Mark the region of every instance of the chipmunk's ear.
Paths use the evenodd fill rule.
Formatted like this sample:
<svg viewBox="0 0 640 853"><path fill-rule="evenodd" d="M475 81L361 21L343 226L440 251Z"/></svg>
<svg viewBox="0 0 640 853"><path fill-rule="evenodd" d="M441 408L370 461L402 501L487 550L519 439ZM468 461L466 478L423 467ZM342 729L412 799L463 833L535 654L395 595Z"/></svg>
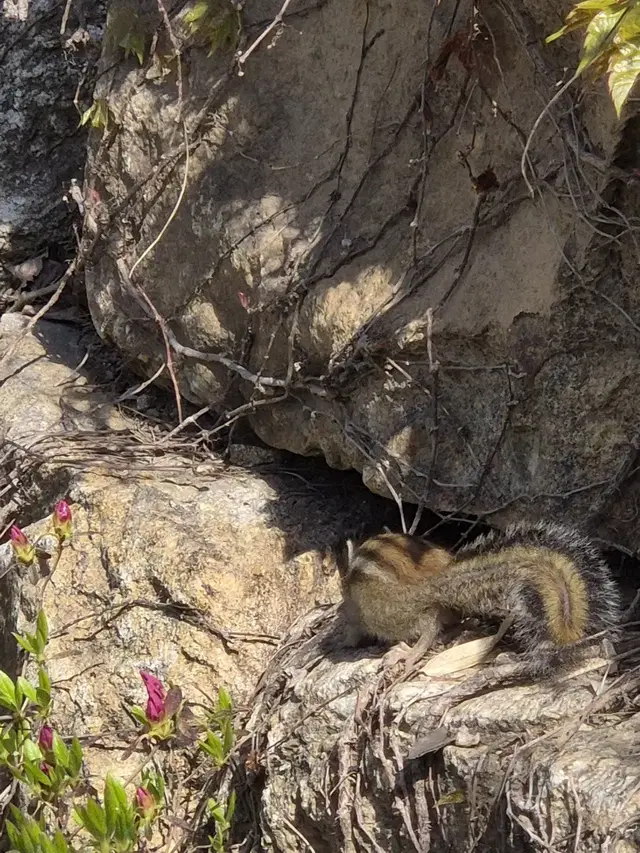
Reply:
<svg viewBox="0 0 640 853"><path fill-rule="evenodd" d="M352 561L354 552L354 545L352 539L347 539L346 541L347 559L349 565Z"/></svg>
<svg viewBox="0 0 640 853"><path fill-rule="evenodd" d="M341 578L343 579L348 575L351 556L350 545L349 541L342 540L331 547L330 550L335 565Z"/></svg>

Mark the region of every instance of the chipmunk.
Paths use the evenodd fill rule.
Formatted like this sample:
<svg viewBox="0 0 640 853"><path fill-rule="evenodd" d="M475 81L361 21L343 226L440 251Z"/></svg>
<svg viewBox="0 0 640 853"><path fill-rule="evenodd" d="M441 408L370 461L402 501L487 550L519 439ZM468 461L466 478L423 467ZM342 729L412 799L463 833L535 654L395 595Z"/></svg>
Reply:
<svg viewBox="0 0 640 853"><path fill-rule="evenodd" d="M348 543L347 566L341 577L347 645L357 645L365 639L377 639L392 643L419 641L409 655L413 663L433 645L442 628L459 620L462 615L513 619L512 631L519 646L524 650L526 671L534 676L547 677L568 658L578 642L604 630L613 638L620 615L620 596L609 569L591 541L573 530L550 523L531 524L519 523L508 527L504 533L494 532L481 536L454 554L408 535L384 533L368 539L357 548Z"/></svg>

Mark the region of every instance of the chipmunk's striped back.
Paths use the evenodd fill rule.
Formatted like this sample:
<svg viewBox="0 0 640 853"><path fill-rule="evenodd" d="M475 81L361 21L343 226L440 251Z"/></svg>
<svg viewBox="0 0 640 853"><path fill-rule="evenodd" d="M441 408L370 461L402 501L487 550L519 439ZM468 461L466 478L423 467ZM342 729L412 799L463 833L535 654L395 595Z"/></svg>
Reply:
<svg viewBox="0 0 640 853"><path fill-rule="evenodd" d="M410 641L425 633L434 636L453 611L466 616L513 617L515 638L528 656L531 670L539 674L548 674L577 643L603 631L615 638L620 612L620 596L606 563L590 541L575 531L555 524L541 522L533 525L523 523L512 525L503 533L495 532L478 538L454 555L409 536L390 533L372 537L351 552L347 571L343 579L343 591L350 617L364 634L392 642Z"/></svg>

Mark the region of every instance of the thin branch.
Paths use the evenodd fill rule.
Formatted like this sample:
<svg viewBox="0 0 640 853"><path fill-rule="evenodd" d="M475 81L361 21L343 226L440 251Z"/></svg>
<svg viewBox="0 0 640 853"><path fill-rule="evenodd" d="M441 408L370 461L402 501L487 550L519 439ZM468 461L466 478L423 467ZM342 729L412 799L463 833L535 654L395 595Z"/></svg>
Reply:
<svg viewBox="0 0 640 853"><path fill-rule="evenodd" d="M169 16L162 0L156 0L158 8L163 19L164 24L173 48L177 66L177 82L178 100L176 122L180 121L183 104L183 79L180 46L171 26ZM186 138L186 127L185 129L185 140ZM188 145L187 147L187 155L188 153Z"/></svg>
<svg viewBox="0 0 640 853"><path fill-rule="evenodd" d="M0 359L0 371L14 354L25 338L42 317L57 303L70 278L80 266L80 253L70 264L61 279L53 294L46 304L31 318L22 333L7 350Z"/></svg>
<svg viewBox="0 0 640 853"><path fill-rule="evenodd" d="M237 59L239 77L244 75L244 65L249 57L262 42L273 30L276 27L283 22L283 16L292 0L285 0L278 13L273 20L244 52Z"/></svg>

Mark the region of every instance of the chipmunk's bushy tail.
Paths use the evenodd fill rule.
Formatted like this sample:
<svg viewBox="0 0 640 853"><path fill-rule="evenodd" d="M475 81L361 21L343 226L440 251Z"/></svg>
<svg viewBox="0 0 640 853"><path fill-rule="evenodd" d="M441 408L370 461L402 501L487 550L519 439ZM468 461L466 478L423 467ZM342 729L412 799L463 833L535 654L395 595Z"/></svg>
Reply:
<svg viewBox="0 0 640 853"><path fill-rule="evenodd" d="M540 674L553 670L558 660L570 657L577 643L602 632L615 639L620 616L620 595L606 563L590 541L575 531L555 524L541 522L532 526L522 523L509 527L504 534L494 533L480 537L455 555L445 582L429 593L437 598L439 604L467 614L503 618L510 615L514 618L513 634L527 655L531 666Z"/></svg>

